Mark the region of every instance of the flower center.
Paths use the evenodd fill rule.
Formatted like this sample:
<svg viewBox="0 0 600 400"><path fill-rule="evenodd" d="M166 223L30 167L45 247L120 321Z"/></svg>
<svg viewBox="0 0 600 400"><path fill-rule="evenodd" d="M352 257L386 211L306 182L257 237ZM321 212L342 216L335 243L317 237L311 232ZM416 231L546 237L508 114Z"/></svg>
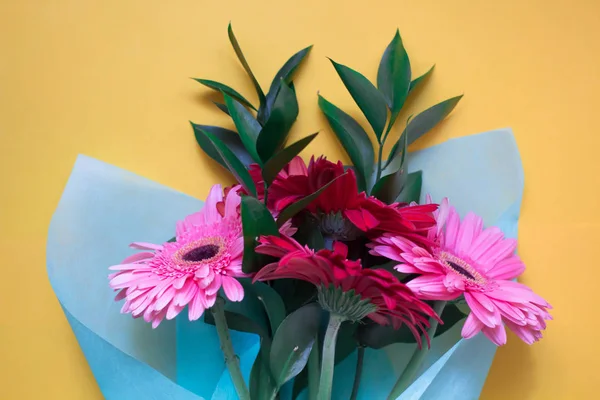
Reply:
<svg viewBox="0 0 600 400"><path fill-rule="evenodd" d="M188 265L190 266L208 262L220 256L223 250L225 244L223 238L217 237L208 237L188 243L176 251L173 255L174 262L180 265Z"/></svg>
<svg viewBox="0 0 600 400"><path fill-rule="evenodd" d="M212 244L208 244L198 247L194 248L182 255L182 260L192 262L199 262L214 257L219 251L219 246Z"/></svg>
<svg viewBox="0 0 600 400"><path fill-rule="evenodd" d="M339 212L334 213L322 214L317 216L320 229L324 236L328 236L337 241L348 241L357 239L361 235L361 231L357 228Z"/></svg>
<svg viewBox="0 0 600 400"><path fill-rule="evenodd" d="M452 271L463 277L466 281L477 284L482 285L486 283L487 281L474 267L465 261L458 257L444 251L443 251L438 254L439 258L447 269Z"/></svg>

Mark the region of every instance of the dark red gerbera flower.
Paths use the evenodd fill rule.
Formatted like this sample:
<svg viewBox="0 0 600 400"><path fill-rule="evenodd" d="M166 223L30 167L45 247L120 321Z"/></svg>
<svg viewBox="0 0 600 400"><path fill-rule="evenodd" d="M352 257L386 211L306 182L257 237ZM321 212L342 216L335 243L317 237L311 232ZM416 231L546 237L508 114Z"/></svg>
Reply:
<svg viewBox="0 0 600 400"><path fill-rule="evenodd" d="M408 326L420 346L421 334L426 332L429 322L428 317L439 318L427 304L417 298L412 291L389 271L381 269L363 269L359 260L347 260L348 249L346 245L340 242L335 242L332 250L323 249L316 252L309 248L301 245L293 239L288 237L263 236L259 239L260 245L256 248L257 252L279 258L278 262L272 263L264 267L254 277L254 281L264 281L288 278L307 281L316 286L319 292L319 301L325 309L343 315L349 320L359 320L366 317L381 325L392 324L397 330L403 323ZM331 301L332 297L336 297L336 301Z"/></svg>
<svg viewBox="0 0 600 400"><path fill-rule="evenodd" d="M323 193L306 208L318 219L322 233L334 240L354 240L365 232L374 237L386 231L406 236L417 243L425 243L426 230L436 223L431 213L436 210L437 205L433 204L412 206L397 204L388 205L358 190L355 173L352 169L345 170L341 160L334 164L323 157L316 158L312 157L307 168L301 157L295 157L277 177L269 188L268 199L268 206L278 212L302 198L315 192L334 179L338 178L322 192ZM251 167L250 171L259 191L259 197L264 196L264 185L257 165Z"/></svg>

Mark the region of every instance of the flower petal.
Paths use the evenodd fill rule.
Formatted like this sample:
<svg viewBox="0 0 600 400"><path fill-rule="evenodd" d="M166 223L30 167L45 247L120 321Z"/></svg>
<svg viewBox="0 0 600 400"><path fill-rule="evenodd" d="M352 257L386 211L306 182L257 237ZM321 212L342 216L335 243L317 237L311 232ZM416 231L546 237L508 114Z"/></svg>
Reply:
<svg viewBox="0 0 600 400"><path fill-rule="evenodd" d="M222 284L225 294L229 300L236 302L241 301L244 297L244 290L242 286L237 279L227 276L223 276L222 280Z"/></svg>
<svg viewBox="0 0 600 400"><path fill-rule="evenodd" d="M485 326L481 329L486 337L487 337L495 344L499 346L506 344L507 339L505 327L501 324L500 324L492 328Z"/></svg>
<svg viewBox="0 0 600 400"><path fill-rule="evenodd" d="M462 329L461 334L463 338L468 339L473 337L483 329L484 325L473 313L470 313L465 322Z"/></svg>

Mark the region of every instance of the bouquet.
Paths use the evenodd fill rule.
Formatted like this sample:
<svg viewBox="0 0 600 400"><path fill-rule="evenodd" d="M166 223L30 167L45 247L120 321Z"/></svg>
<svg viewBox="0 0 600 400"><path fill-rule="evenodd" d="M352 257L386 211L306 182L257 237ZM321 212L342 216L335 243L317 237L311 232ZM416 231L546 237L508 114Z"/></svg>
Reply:
<svg viewBox="0 0 600 400"><path fill-rule="evenodd" d="M454 109L462 96L452 97L398 124L404 104L425 83L433 68L413 80L410 62L398 31L383 53L375 85L357 71L331 60L333 66L368 123L367 128L319 94L318 104L353 165L331 161L317 153L307 162L298 155L312 142L317 132L288 145L287 137L299 111L292 77L312 47L296 52L277 73L266 94L254 76L230 25L228 35L236 54L257 91L258 107L228 85L207 79L196 79L199 83L222 94L223 102L214 104L231 118L236 130L192 123L195 138L203 152L231 173L237 182L229 188L215 183L204 203L82 155L78 160L51 224L48 242L48 269L51 282L106 398L125 399L352 399L453 399L478 398L497 346L507 343L507 328L529 345L542 338L551 305L517 280L526 268L516 252L516 230L523 185L522 169L511 131L501 130L455 140L418 152L408 152L408 146L431 129ZM124 315L119 314L109 298L112 289ZM104 271L109 265L110 272L108 288ZM383 146L394 142L386 157ZM124 243L137 251L127 254Z"/></svg>

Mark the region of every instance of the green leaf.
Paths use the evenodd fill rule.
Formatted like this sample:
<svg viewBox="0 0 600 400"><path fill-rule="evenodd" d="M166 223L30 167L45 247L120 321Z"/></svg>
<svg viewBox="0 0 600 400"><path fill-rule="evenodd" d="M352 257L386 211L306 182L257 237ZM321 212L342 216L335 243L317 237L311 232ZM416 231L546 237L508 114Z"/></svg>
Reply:
<svg viewBox="0 0 600 400"><path fill-rule="evenodd" d="M258 95L260 102L261 107L265 101L265 96L257 80L252 72L248 63L245 58L237 40L233 32L231 22L228 27L228 33L229 39L236 54L244 69L251 79Z"/></svg>
<svg viewBox="0 0 600 400"><path fill-rule="evenodd" d="M213 104L218 107L221 111L229 116L230 116L230 114L228 110L226 105L221 103L215 102L213 100Z"/></svg>
<svg viewBox="0 0 600 400"><path fill-rule="evenodd" d="M248 273L257 272L261 266L259 262L259 255L255 253L256 241L260 235L272 235L279 236L278 228L269 210L256 198L247 196L243 196L241 200L241 213L244 241L244 251L242 269L244 273Z"/></svg>
<svg viewBox="0 0 600 400"><path fill-rule="evenodd" d="M435 105L414 117L409 123L406 129L409 145L429 131L436 125L452 112L455 107L463 96L461 95L449 99Z"/></svg>
<svg viewBox="0 0 600 400"><path fill-rule="evenodd" d="M422 184L422 172L421 170L408 174L405 184L396 201L400 203L409 203L414 201L418 203L420 199Z"/></svg>
<svg viewBox="0 0 600 400"><path fill-rule="evenodd" d="M379 142L381 142L381 138L387 119L387 113L386 102L382 95L372 83L364 76L358 72L348 67L330 60L344 84L359 107L367 119L373 130Z"/></svg>
<svg viewBox="0 0 600 400"><path fill-rule="evenodd" d="M346 321L341 325L336 342L335 361L333 362L337 365L346 359L351 354L355 351L358 345L355 335L358 325L349 321ZM296 399L308 384L308 375L306 370L305 370L295 378L293 390L292 398Z"/></svg>
<svg viewBox="0 0 600 400"><path fill-rule="evenodd" d="M372 174L374 163L374 152L372 144L367 134L361 126L349 115L319 95L319 106L327 118L330 125L349 156L356 169L359 191L367 190L368 182Z"/></svg>
<svg viewBox="0 0 600 400"><path fill-rule="evenodd" d="M279 293L283 300L285 305L287 314L291 313L303 306L315 300L317 296L317 291L315 286L308 282L292 279L280 279L272 282L274 289Z"/></svg>
<svg viewBox="0 0 600 400"><path fill-rule="evenodd" d="M284 303L280 295L270 286L261 282L254 282L256 283L244 285L245 291L255 296L263 305L268 316L272 335L277 331L277 329L286 316L286 311Z"/></svg>
<svg viewBox="0 0 600 400"><path fill-rule="evenodd" d="M240 184L253 196L257 196L256 187L248 171L242 162L237 157L227 146L224 142L219 139L215 134L200 129L201 134L202 133L211 141L219 155L226 165L229 170Z"/></svg>
<svg viewBox="0 0 600 400"><path fill-rule="evenodd" d="M226 94L224 94L225 103L238 132L241 140L248 152L256 162L260 163L261 161L256 149L256 142L261 128L260 124L256 121L251 113L241 104Z"/></svg>
<svg viewBox="0 0 600 400"><path fill-rule="evenodd" d="M287 84L283 83L278 93L269 117L259 134L256 144L257 151L261 159L266 162L274 153L282 147L292 126L298 115L298 105L295 93Z"/></svg>
<svg viewBox="0 0 600 400"><path fill-rule="evenodd" d="M391 326L384 326L373 323L370 323L359 326L357 333L357 338L361 344L374 349L380 349L394 343L417 343L412 333L406 325L402 325L397 331ZM457 307L452 304L447 304L442 314L443 325L439 324L435 334L435 338L447 331L466 317L463 313L459 311Z"/></svg>
<svg viewBox="0 0 600 400"><path fill-rule="evenodd" d="M314 217L307 215L305 215L303 219L297 224L297 231L293 238L301 244L305 245L314 250L320 250L325 248L324 238L318 226L318 223Z"/></svg>
<svg viewBox="0 0 600 400"><path fill-rule="evenodd" d="M291 57L287 61L280 69L275 76L273 80L266 96L266 100L264 106L259 108L258 114L257 118L259 122L263 123L268 119L270 114L282 81L288 84L290 84L294 74L297 69L307 54L309 53L313 46L311 45L299 51Z"/></svg>
<svg viewBox="0 0 600 400"><path fill-rule="evenodd" d="M271 346L271 342L267 339L263 339L261 342L261 346L251 370L249 387L251 399L271 399L274 393L276 393L278 389L271 373L269 364L269 357Z"/></svg>
<svg viewBox="0 0 600 400"><path fill-rule="evenodd" d="M401 156L397 157L383 170L384 176L377 181L372 190L371 194L387 204L393 203L400 194L406 182L407 172L404 164L407 146L406 139L407 135L403 135L400 139L404 144Z"/></svg>
<svg viewBox="0 0 600 400"><path fill-rule="evenodd" d="M433 71L435 67L435 65L433 65L429 70L422 75L415 79L411 81L410 85L409 92L410 93L424 83L426 79L430 76Z"/></svg>
<svg viewBox="0 0 600 400"><path fill-rule="evenodd" d="M317 303L312 303L302 307L291 314L285 319L279 327L273 339L270 355L270 366L272 374L278 387L280 387L285 383L296 376L304 369L316 337L318 333L321 317L321 308Z"/></svg>
<svg viewBox="0 0 600 400"><path fill-rule="evenodd" d="M216 148L203 132L207 132L212 134L224 143L246 167L253 162L251 157L246 150L241 141L239 135L235 132L218 126L198 125L191 122L190 123L193 129L195 137L202 150L210 157L226 168L229 168L227 164L220 155Z"/></svg>
<svg viewBox="0 0 600 400"><path fill-rule="evenodd" d="M225 317L227 322L228 328L237 331L256 334L262 337L269 337L269 332L264 329L260 324L256 322L252 319L244 315L234 312L225 310ZM215 325L215 321L212 313L206 312L204 315L204 322L211 325Z"/></svg>
<svg viewBox="0 0 600 400"><path fill-rule="evenodd" d="M210 80L197 78L192 78L202 84L212 89L226 94L235 99L246 106L256 110L256 108L246 99L238 92L232 88L222 83Z"/></svg>
<svg viewBox="0 0 600 400"><path fill-rule="evenodd" d="M277 153L266 162L262 170L262 175L265 182L269 185L271 184L281 170L296 156L319 134L315 133L300 140L294 143Z"/></svg>
<svg viewBox="0 0 600 400"><path fill-rule="evenodd" d="M398 29L393 39L387 47L383 55L378 69L377 84L378 88L382 93L391 112L391 120L393 121L399 113L408 95L411 81L411 68L409 59L404 47Z"/></svg>
<svg viewBox="0 0 600 400"><path fill-rule="evenodd" d="M282 210L277 219L277 225L281 227L285 222L304 209L313 201L328 187L336 180L347 174L345 173L335 178L316 191L311 194L306 196Z"/></svg>

